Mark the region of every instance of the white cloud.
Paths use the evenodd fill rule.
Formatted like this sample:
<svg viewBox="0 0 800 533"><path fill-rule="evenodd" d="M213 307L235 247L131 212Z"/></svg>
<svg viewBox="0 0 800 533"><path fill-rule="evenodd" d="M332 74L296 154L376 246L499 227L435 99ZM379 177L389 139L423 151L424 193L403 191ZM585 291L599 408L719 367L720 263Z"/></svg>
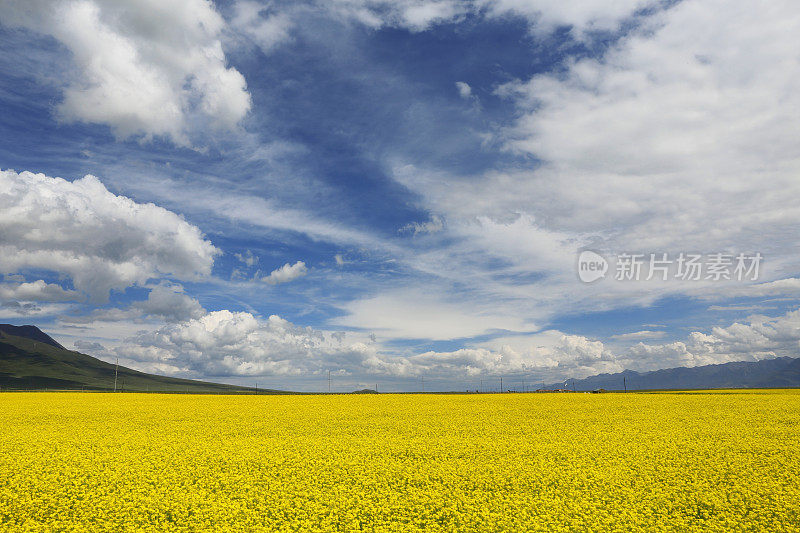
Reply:
<svg viewBox="0 0 800 533"><path fill-rule="evenodd" d="M771 309L775 309L775 306L757 305L713 305L708 307L708 311L761 311Z"/></svg>
<svg viewBox="0 0 800 533"><path fill-rule="evenodd" d="M426 30L431 26L438 23L451 21L464 15L472 10L473 6L467 2L458 2L454 0L397 0L393 1L381 0L334 0L317 3L319 6L336 16L348 20L353 20L372 28L379 28L383 26L400 27L417 32Z"/></svg>
<svg viewBox="0 0 800 533"><path fill-rule="evenodd" d="M409 287L381 292L373 296L348 302L342 306L347 314L331 321L333 325L357 328L378 332L385 337L442 340L471 337L488 333L495 330L524 331L533 329L534 325L511 309L501 304L474 301L466 305L460 300L443 294L442 287L430 286L426 287Z"/></svg>
<svg viewBox="0 0 800 533"><path fill-rule="evenodd" d="M145 316L162 318L170 322L178 322L203 316L206 312L197 300L185 294L183 289L180 285L163 283L152 288L146 300L132 303L132 308L141 311Z"/></svg>
<svg viewBox="0 0 800 533"><path fill-rule="evenodd" d="M402 159L392 161L393 177L423 198L421 207L448 220L440 248L407 255L408 264L450 286L466 287L481 300L515 306L521 315L543 323L557 314L609 309L619 305L647 305L666 295L689 295L717 301L740 296L795 294L800 286L792 275L800 270L794 237L800 229L800 207L794 199L800 195L800 145L793 142L800 119L800 64L796 60L795 34L800 33L800 18L792 1L773 2L768 9L753 3L712 0L685 0L639 18L640 25L615 43L601 56L567 61L564 69L506 85L497 91L517 104L520 117L511 126L498 129L489 141L501 143L511 154L537 160L536 166L515 165L470 177L412 166ZM575 275L575 258L582 246L610 253L704 252L763 253L761 284L691 283L616 283L580 284ZM578 10L602 10L607 2L588 2ZM627 6L611 18L644 3L623 2ZM548 3L537 3L535 9L559 9ZM498 3L498 9L509 9L510 3Z"/></svg>
<svg viewBox="0 0 800 533"><path fill-rule="evenodd" d="M663 331L645 330L640 331L613 335L611 338L616 340L625 341L645 339L652 339L664 337L667 334Z"/></svg>
<svg viewBox="0 0 800 533"><path fill-rule="evenodd" d="M7 319L31 317L44 317L60 315L66 311L69 306L62 304L45 304L30 302L23 302L11 300L11 301L0 302L0 318Z"/></svg>
<svg viewBox="0 0 800 533"><path fill-rule="evenodd" d="M428 352L407 357L382 353L375 343L355 338L351 343L345 343L345 335L300 327L274 315L265 320L243 312L237 314L223 309L185 322L165 326L154 331L140 333L125 340L113 353L138 368L178 375L221 376L257 376L261 375L304 376L319 374L330 370L341 375L364 376L414 377L419 376L454 378L481 374L528 373L555 375L569 371L587 375L597 370L619 370L612 355L600 342L554 332L547 332L529 337L527 341L537 343L526 348L512 347L514 340L495 351L486 347L467 348L453 352Z"/></svg>
<svg viewBox="0 0 800 533"><path fill-rule="evenodd" d="M531 335L497 338L479 345L450 352L428 352L408 358L418 374L453 377L489 375L534 375L541 379L556 380L568 375L582 377L602 372L616 372L622 370L615 357L601 342L574 335L567 335L555 330L550 330Z"/></svg>
<svg viewBox="0 0 800 533"><path fill-rule="evenodd" d="M778 317L750 316L747 324L735 323L727 327L713 327L710 333L692 332L686 341L659 345L647 345L640 343L630 348L621 359L628 367L648 370L676 366L696 366L746 360L750 361L783 356L796 357L800 342L800 309Z"/></svg>
<svg viewBox="0 0 800 533"><path fill-rule="evenodd" d="M251 250L247 249L243 254L237 253L234 254L235 258L249 267L253 266L258 262L259 258L253 254Z"/></svg>
<svg viewBox="0 0 800 533"><path fill-rule="evenodd" d="M415 222L403 226L400 230L401 233L413 233L413 235L436 233L440 232L445 229L444 220L440 217L434 216L428 221L423 223Z"/></svg>
<svg viewBox="0 0 800 533"><path fill-rule="evenodd" d="M43 280L38 280L28 283L25 282L17 284L0 284L0 299L20 300L42 302L56 302L81 300L81 295L77 291L71 290L67 290L57 284L47 283Z"/></svg>
<svg viewBox="0 0 800 533"><path fill-rule="evenodd" d="M774 2L768 10L751 3L732 4L718 0L688 0L650 17L644 27L623 39L600 59L573 60L566 73L537 75L528 82L506 86L502 93L516 96L524 116L503 133L511 150L534 155L545 163L541 171L506 176L506 194L493 197L503 203L518 197L531 201L529 207L556 229L599 233L617 250L721 250L762 251L773 262L788 249L785 241L764 240L775 226L798 227L800 208L790 200L800 191L800 183L795 178L800 166L800 148L791 141L800 113L800 65L795 60L794 36L800 31L800 22L793 1Z"/></svg>
<svg viewBox="0 0 800 533"><path fill-rule="evenodd" d="M0 12L4 24L22 27L54 37L70 51L78 74L66 82L63 101L58 105L58 114L63 120L108 124L119 139L142 135L147 141L155 136L170 137L176 144L189 145L194 131L202 131L201 124L224 129L234 128L250 109L251 102L243 76L236 69L227 67L220 39L226 25L209 0L178 0L167 2L148 0L11 0L3 3Z"/></svg>
<svg viewBox="0 0 800 533"><path fill-rule="evenodd" d="M304 261L298 261L293 264L287 263L281 267L273 271L261 280L269 284L278 284L290 282L298 278L306 275L308 271Z"/></svg>
<svg viewBox="0 0 800 533"><path fill-rule="evenodd" d="M748 324L735 323L725 328L715 327L708 333L696 331L689 334L686 340L663 344L646 344L642 342L616 352L599 341L576 335L566 335L557 331L547 331L534 334L500 338L452 352L431 352L409 357L410 372L453 377L461 376L526 374L553 381L574 377L579 378L600 373L620 372L625 369L644 371L676 367L690 367L739 361L752 361L783 356L796 357L800 342L800 309L778 317L751 316ZM618 335L611 338L627 340L649 337L638 332L634 336Z"/></svg>
<svg viewBox="0 0 800 533"><path fill-rule="evenodd" d="M106 354L116 356L140 369L178 375L204 376L257 376L264 375L306 377L325 373L329 370L338 374L358 377L379 376L398 378L426 378L458 380L483 376L516 376L555 381L629 369L643 371L680 366L693 366L795 355L800 341L800 309L778 317L750 317L748 324L735 323L726 328L713 328L710 333L692 332L685 341L665 344L637 344L616 353L601 341L551 330L530 334L502 337L449 352L430 351L413 355L388 354L374 342L353 333L330 332L297 326L277 316L263 319L248 313L223 310L209 313L180 323L169 324L152 331L137 333Z"/></svg>
<svg viewBox="0 0 800 533"><path fill-rule="evenodd" d="M295 375L319 373L327 370L348 372L352 370L370 368L376 355L374 350L359 342L348 345L341 343L343 337L295 325L275 315L265 320L243 312L235 313L225 310L209 313L199 318L163 327L153 332L144 332L128 339L115 351L119 356L135 362L137 367L176 374L188 374L206 376Z"/></svg>
<svg viewBox="0 0 800 533"><path fill-rule="evenodd" d="M96 177L90 176L71 182L28 172L0 171L0 273L24 273L26 269L42 269L65 274L71 278L76 290L98 300L106 298L110 289L120 290L136 284L144 284L148 279L169 276L186 279L209 275L217 250L203 235L200 230L172 212L152 204L139 204L128 198L110 193Z"/></svg>
<svg viewBox="0 0 800 533"><path fill-rule="evenodd" d="M105 346L97 342L88 341L82 340L76 340L73 344L77 351L84 353L101 353L107 350Z"/></svg>
<svg viewBox="0 0 800 533"><path fill-rule="evenodd" d="M800 292L800 278L786 278L763 283L750 285L736 289L730 296L758 297L793 294Z"/></svg>
<svg viewBox="0 0 800 533"><path fill-rule="evenodd" d="M459 95L462 99L469 99L472 95L472 91L470 86L466 83L458 80L455 84L458 91Z"/></svg>
<svg viewBox="0 0 800 533"><path fill-rule="evenodd" d="M205 310L197 300L185 294L182 286L170 283L162 283L151 288L146 300L134 301L125 308L116 308L96 309L87 315L60 316L60 324L91 324L121 322L140 323L160 323L164 321L175 323L201 317L205 314Z"/></svg>
<svg viewBox="0 0 800 533"><path fill-rule="evenodd" d="M243 0L236 3L231 24L238 32L248 37L264 51L268 52L280 44L291 40L291 33L294 23L288 13L274 12L268 4L247 0Z"/></svg>
<svg viewBox="0 0 800 533"><path fill-rule="evenodd" d="M292 39L292 31L307 17L325 16L348 23L354 22L375 29L386 27L401 28L413 32L425 31L436 25L457 22L469 16L493 19L515 17L526 19L535 35L544 35L560 27L569 27L574 37L584 40L587 32L598 30L609 31L616 30L623 21L632 17L638 10L658 5L655 0L619 0L612 2L601 0L551 0L536 2L517 0L314 0L307 2L294 2L281 5L276 2L259 3L249 0L238 0L233 11L232 26L267 52ZM462 97L469 97L462 92L470 87L458 81Z"/></svg>
<svg viewBox="0 0 800 533"><path fill-rule="evenodd" d="M504 16L511 14L525 17L532 21L534 31L540 33L552 30L560 26L572 26L579 38L585 31L607 31L616 29L621 22L644 8L657 6L659 2L652 0L617 0L609 2L608 0L541 0L534 2L527 0L484 0L477 3L488 10L489 15Z"/></svg>
<svg viewBox="0 0 800 533"><path fill-rule="evenodd" d="M342 254L335 254L334 257L335 263L336 261L337 266L342 266L347 263L346 262Z"/></svg>

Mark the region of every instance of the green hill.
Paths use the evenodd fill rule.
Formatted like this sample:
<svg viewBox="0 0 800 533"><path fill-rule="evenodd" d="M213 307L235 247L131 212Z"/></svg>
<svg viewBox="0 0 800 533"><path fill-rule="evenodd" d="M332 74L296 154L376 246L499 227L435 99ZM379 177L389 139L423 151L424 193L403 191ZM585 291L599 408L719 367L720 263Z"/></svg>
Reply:
<svg viewBox="0 0 800 533"><path fill-rule="evenodd" d="M42 390L46 389L89 390L114 390L115 365L75 351L67 350L35 326L13 326L0 323L0 389L5 390ZM117 390L128 392L182 392L205 393L255 393L254 388L168 377L145 373L119 366L117 370ZM281 394L286 391L258 389L259 393Z"/></svg>

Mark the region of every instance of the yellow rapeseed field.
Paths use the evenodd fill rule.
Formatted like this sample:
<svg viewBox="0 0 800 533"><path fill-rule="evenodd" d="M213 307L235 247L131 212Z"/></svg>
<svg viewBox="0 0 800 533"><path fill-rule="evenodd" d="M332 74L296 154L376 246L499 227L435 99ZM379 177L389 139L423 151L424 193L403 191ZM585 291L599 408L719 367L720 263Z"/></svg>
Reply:
<svg viewBox="0 0 800 533"><path fill-rule="evenodd" d="M515 531L800 531L800 391L731 391L726 393L430 395L232 396L71 393L0 393L0 530L7 531Z"/></svg>

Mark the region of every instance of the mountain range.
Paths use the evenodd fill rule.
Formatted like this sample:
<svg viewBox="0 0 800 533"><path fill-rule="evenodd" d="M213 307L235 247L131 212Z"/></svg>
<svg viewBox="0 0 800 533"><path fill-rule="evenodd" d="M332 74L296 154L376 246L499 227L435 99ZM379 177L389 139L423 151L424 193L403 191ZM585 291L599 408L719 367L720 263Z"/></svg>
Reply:
<svg viewBox="0 0 800 533"><path fill-rule="evenodd" d="M664 369L640 373L635 371L629 370L613 374L601 374L581 379L570 380L545 386L550 389L565 388L569 390L583 391L600 389L613 390L692 389L749 388L785 388L800 387L800 358L781 357L751 362L733 362L693 367L683 367Z"/></svg>

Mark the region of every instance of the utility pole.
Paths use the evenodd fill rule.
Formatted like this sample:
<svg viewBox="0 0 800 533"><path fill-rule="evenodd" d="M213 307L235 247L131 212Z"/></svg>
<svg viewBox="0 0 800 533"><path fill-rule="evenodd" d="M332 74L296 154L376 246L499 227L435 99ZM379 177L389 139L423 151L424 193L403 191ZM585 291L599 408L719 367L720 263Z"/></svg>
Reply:
<svg viewBox="0 0 800 533"><path fill-rule="evenodd" d="M255 386L255 394L258 395L258 384L256 381Z"/></svg>
<svg viewBox="0 0 800 533"><path fill-rule="evenodd" d="M424 383L424 376L422 376L421 379L422 386L422 390L423 394L425 392Z"/></svg>
<svg viewBox="0 0 800 533"><path fill-rule="evenodd" d="M503 379L504 378L500 377L500 391L502 394L503 390Z"/></svg>
<svg viewBox="0 0 800 533"><path fill-rule="evenodd" d="M624 375L623 378L624 391L627 392L626 378Z"/></svg>
<svg viewBox="0 0 800 533"><path fill-rule="evenodd" d="M118 367L118 357L116 358L115 373L114 388L114 392L116 392L117 388Z"/></svg>

